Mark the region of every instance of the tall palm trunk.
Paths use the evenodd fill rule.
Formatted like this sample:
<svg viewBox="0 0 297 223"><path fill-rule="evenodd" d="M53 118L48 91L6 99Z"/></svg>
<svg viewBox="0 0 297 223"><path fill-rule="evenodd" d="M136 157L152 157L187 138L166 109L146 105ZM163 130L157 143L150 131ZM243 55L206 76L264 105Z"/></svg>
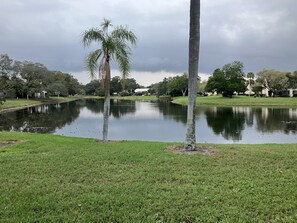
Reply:
<svg viewBox="0 0 297 223"><path fill-rule="evenodd" d="M105 64L105 72L106 72L104 81L104 85L105 95L104 102L103 121L103 142L107 142L108 136L109 117L110 111L110 71L109 58L107 58Z"/></svg>
<svg viewBox="0 0 297 223"><path fill-rule="evenodd" d="M190 25L189 48L189 58L188 71L189 75L188 82L188 101L187 122L187 126L186 141L185 150L195 150L196 148L195 117L196 103L197 85L199 54L200 30L200 0L191 0L190 5Z"/></svg>

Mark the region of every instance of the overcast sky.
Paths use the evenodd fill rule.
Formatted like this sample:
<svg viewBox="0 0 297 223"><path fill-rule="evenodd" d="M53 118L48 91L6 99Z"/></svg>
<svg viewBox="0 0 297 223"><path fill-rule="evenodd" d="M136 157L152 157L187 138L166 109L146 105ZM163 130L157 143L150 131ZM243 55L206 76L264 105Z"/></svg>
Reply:
<svg viewBox="0 0 297 223"><path fill-rule="evenodd" d="M98 27L104 18L111 19L114 25L127 25L137 35L138 39L137 47L133 48L132 53L131 76L144 86L161 80L165 77L183 73L187 71L189 12L189 0L48 0L0 0L0 54L7 53L13 60L26 60L42 63L51 70L58 70L71 73L81 82L86 83L90 81L84 65L84 58L91 49L83 48L81 41L82 32L92 27ZM297 12L297 0L201 0L201 35L199 73L203 77L226 64L238 60L244 62L245 72L257 72L265 68L289 71L297 70ZM113 70L113 75L121 75L117 70Z"/></svg>

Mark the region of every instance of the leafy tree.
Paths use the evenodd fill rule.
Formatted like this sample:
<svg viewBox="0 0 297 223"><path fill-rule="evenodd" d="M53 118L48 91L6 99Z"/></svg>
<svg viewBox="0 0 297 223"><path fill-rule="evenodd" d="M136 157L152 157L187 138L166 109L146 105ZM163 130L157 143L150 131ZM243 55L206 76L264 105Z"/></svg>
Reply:
<svg viewBox="0 0 297 223"><path fill-rule="evenodd" d="M176 76L171 79L168 83L167 89L168 87L168 92L173 96L178 96L182 94L183 96L187 96L186 95L188 88L188 77L186 73L184 73L184 74L180 76Z"/></svg>
<svg viewBox="0 0 297 223"><path fill-rule="evenodd" d="M158 97L162 95L168 95L168 83L170 82L171 78L164 78L163 81L153 84L148 88L150 88L149 93L153 95L157 95Z"/></svg>
<svg viewBox="0 0 297 223"><path fill-rule="evenodd" d="M295 71L291 73L287 73L286 76L288 79L289 87L292 88L296 89L297 87L297 71Z"/></svg>
<svg viewBox="0 0 297 223"><path fill-rule="evenodd" d="M62 96L68 96L68 92L67 89L63 83L55 82L51 84L48 87L48 94L52 96L59 96L57 97Z"/></svg>
<svg viewBox="0 0 297 223"><path fill-rule="evenodd" d="M99 96L104 96L104 90L103 92L102 86L103 86L99 80L92 80L92 81L85 85L85 89L86 95Z"/></svg>
<svg viewBox="0 0 297 223"><path fill-rule="evenodd" d="M121 79L119 76L116 76L112 78L111 81L111 89L110 93L113 94L113 93L117 93L117 94L121 92L123 88L122 86Z"/></svg>
<svg viewBox="0 0 297 223"><path fill-rule="evenodd" d="M12 65L13 61L11 60L7 54L1 54L0 57L0 103L4 102L5 98L6 95L9 88L9 74L12 70Z"/></svg>
<svg viewBox="0 0 297 223"><path fill-rule="evenodd" d="M200 0L190 0L190 24L189 47L189 62L188 71L189 75L188 86L188 99L187 122L187 127L185 146L185 150L196 150L196 137L195 128L196 130L195 121L196 104L197 84L198 70L199 54L200 32Z"/></svg>
<svg viewBox="0 0 297 223"><path fill-rule="evenodd" d="M205 80L201 82L199 81L197 86L197 90L199 94L201 94L205 92L205 88L207 84L207 81Z"/></svg>
<svg viewBox="0 0 297 223"><path fill-rule="evenodd" d="M244 92L246 88L245 83L243 68L243 64L242 63L238 61L233 61L235 62L224 65L222 69L219 69L219 68L215 70L212 77L210 77L206 86L206 91L211 91L215 90L219 93L221 93L225 97L232 97L232 96L235 91L238 92Z"/></svg>
<svg viewBox="0 0 297 223"><path fill-rule="evenodd" d="M136 44L136 37L133 32L122 26L116 27L111 31L109 30L112 26L111 21L105 19L102 23L100 28L92 28L84 32L82 39L85 46L89 46L92 42L96 42L99 44L100 48L90 53L89 54L86 59L86 64L89 70L92 77L95 77L95 73L98 68L99 74L103 81L104 90L105 94L104 98L103 131L103 141L106 142L108 133L108 122L110 110L110 83L111 79L110 68L110 63L112 60L118 63L119 67L123 74L123 78L127 76L129 71L130 65L129 61L130 51L128 44L129 43L133 45Z"/></svg>
<svg viewBox="0 0 297 223"><path fill-rule="evenodd" d="M23 79L25 83L24 90L27 96L27 100L30 97L34 97L34 93L40 92L43 88L44 89L43 85L47 83L42 81L45 76L47 75L48 71L46 67L42 64L25 61L24 63L23 61L20 71L20 75L22 79Z"/></svg>
<svg viewBox="0 0 297 223"><path fill-rule="evenodd" d="M253 90L258 97L260 95L263 88L261 84L255 84L252 88L252 92Z"/></svg>
<svg viewBox="0 0 297 223"><path fill-rule="evenodd" d="M269 89L271 95L272 93L276 94L277 92L278 91L286 89L289 87L289 80L287 75L289 74L288 72L284 72L272 69L269 70L265 69L259 72L258 73L258 77L256 81L261 84L265 87Z"/></svg>
<svg viewBox="0 0 297 223"><path fill-rule="evenodd" d="M134 78L125 78L121 80L122 88L123 90L132 94L135 90L136 89L140 87L141 87L136 81Z"/></svg>
<svg viewBox="0 0 297 223"><path fill-rule="evenodd" d="M12 72L13 68L13 60L9 58L10 57L6 54L1 54L0 57L0 76L7 75L7 76Z"/></svg>

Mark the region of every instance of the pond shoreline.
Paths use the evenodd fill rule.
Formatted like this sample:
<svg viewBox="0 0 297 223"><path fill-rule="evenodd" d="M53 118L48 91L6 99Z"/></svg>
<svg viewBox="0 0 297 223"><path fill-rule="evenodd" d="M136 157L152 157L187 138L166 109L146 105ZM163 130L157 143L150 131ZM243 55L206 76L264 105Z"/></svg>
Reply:
<svg viewBox="0 0 297 223"><path fill-rule="evenodd" d="M245 96L236 96L232 98L225 98L221 96L209 96L205 97L197 97L196 99L197 107L202 106L230 107L256 107L293 108L297 108L297 98L257 98ZM5 106L5 101L3 105L0 105L0 114L2 113L14 111L30 107L46 104L65 103L81 99L103 99L103 97L95 96L79 96L77 97L52 97L48 99L28 99L30 100L22 99L7 99L10 103L9 107ZM159 99L155 96L127 96L123 97L119 96L112 96L111 99L118 100L144 101L158 101ZM174 97L171 103L183 106L187 106L187 97ZM18 104L21 100L24 104Z"/></svg>
<svg viewBox="0 0 297 223"><path fill-rule="evenodd" d="M275 97L259 97L239 96L235 96L232 98L228 98L220 96L207 96L205 97L197 97L196 100L197 107L200 106L206 106L229 107L271 107L278 108L276 107L283 108L296 108L297 106L297 98ZM173 98L172 103L184 106L187 106L188 101L188 97L175 97L177 98Z"/></svg>
<svg viewBox="0 0 297 223"><path fill-rule="evenodd" d="M3 113L15 111L20 110L26 108L43 105L46 104L50 104L65 103L78 100L82 98L79 97L50 97L52 98L40 99L32 99L26 100L28 99L7 99L6 102L0 106L0 114ZM9 105L6 105L5 103L9 103Z"/></svg>

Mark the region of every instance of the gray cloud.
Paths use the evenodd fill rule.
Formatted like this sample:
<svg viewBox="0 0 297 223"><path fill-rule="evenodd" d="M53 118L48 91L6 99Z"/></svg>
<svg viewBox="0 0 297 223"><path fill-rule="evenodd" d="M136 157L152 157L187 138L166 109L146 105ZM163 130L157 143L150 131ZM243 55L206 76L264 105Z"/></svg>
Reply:
<svg viewBox="0 0 297 223"><path fill-rule="evenodd" d="M56 70L77 72L85 70L83 60L89 49L84 49L80 41L81 33L88 28L98 26L103 18L111 18L114 24L127 24L138 36L137 48L133 49L132 68L136 71L164 71L180 73L187 70L189 0L143 0L139 1L129 0L114 0L110 1L96 0L74 0L70 1L56 0L47 1L33 0L1 0L0 5L1 10L0 19L0 53L8 53L13 59L22 60L30 60L43 63L50 69ZM201 73L211 73L216 68L238 59L243 62L247 72L252 71L256 72L264 68L272 68L290 71L297 70L296 64L297 50L296 40L297 32L297 15L295 11L297 4L295 0L248 1L240 0L201 0L201 41L200 64L199 68Z"/></svg>

